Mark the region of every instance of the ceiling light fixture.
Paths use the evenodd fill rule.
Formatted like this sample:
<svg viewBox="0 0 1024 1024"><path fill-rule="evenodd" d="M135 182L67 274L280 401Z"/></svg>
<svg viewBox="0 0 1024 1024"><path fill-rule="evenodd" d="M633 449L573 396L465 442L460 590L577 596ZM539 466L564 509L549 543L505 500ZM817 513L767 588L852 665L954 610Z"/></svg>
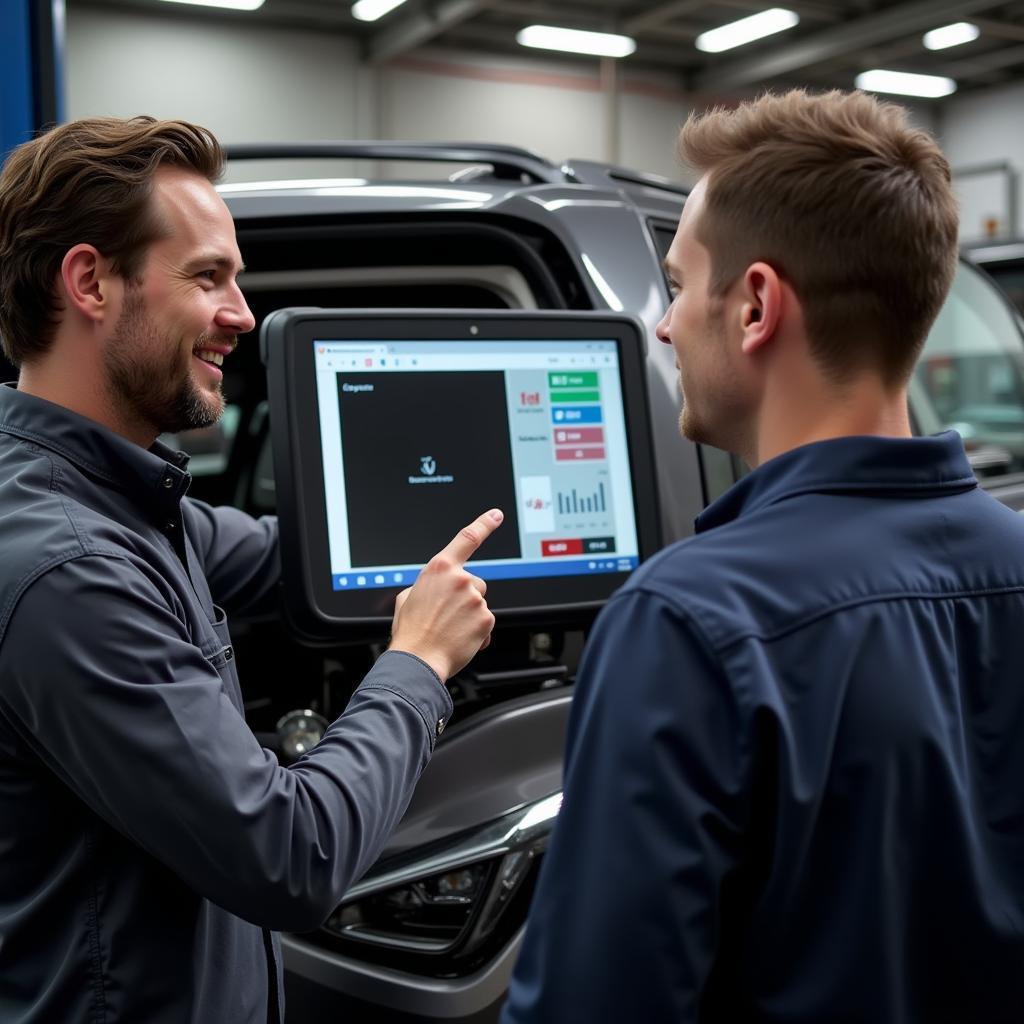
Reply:
<svg viewBox="0 0 1024 1024"><path fill-rule="evenodd" d="M932 30L923 35L923 45L930 50L938 50L968 43L978 38L981 32L977 25L967 22L959 22Z"/></svg>
<svg viewBox="0 0 1024 1024"><path fill-rule="evenodd" d="M188 4L198 6L245 11L254 11L263 6L265 0L164 0L170 2Z"/></svg>
<svg viewBox="0 0 1024 1024"><path fill-rule="evenodd" d="M938 98L952 94L957 88L957 83L952 79L945 77L876 69L860 73L855 80L856 88L868 91L897 94L928 98Z"/></svg>
<svg viewBox="0 0 1024 1024"><path fill-rule="evenodd" d="M631 55L636 49L636 43L631 37L609 33L578 30L542 25L532 25L517 32L516 39L522 46L607 57L621 58Z"/></svg>
<svg viewBox="0 0 1024 1024"><path fill-rule="evenodd" d="M358 0L351 8L352 16L358 20L368 22L375 21L387 14L402 4L406 0Z"/></svg>
<svg viewBox="0 0 1024 1024"><path fill-rule="evenodd" d="M795 12L785 9L773 8L705 32L698 36L695 41L695 46L701 51L714 53L721 52L791 28L799 23L799 17Z"/></svg>

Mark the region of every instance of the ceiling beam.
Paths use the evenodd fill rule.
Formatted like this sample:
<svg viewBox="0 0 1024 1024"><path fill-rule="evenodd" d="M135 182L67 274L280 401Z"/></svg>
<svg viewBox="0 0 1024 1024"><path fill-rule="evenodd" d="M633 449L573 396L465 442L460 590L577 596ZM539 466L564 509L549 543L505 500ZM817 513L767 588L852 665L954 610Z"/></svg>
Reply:
<svg viewBox="0 0 1024 1024"><path fill-rule="evenodd" d="M350 5L324 5L313 0L303 3L293 0L279 11L282 16L306 19L312 21L351 24ZM273 5L267 13L274 13ZM260 14L267 8L259 8Z"/></svg>
<svg viewBox="0 0 1024 1024"><path fill-rule="evenodd" d="M913 0L906 3L819 31L787 45L781 45L756 58L740 58L711 68L697 76L696 85L702 92L745 87L801 70L815 64L912 33L942 25L951 20L962 20L974 12L999 6L996 0Z"/></svg>
<svg viewBox="0 0 1024 1024"><path fill-rule="evenodd" d="M451 34L451 43L483 48L489 51L515 55L522 58L540 58L541 51L527 49L515 43L514 32L502 27L480 21L472 21L461 25ZM678 73L683 71L679 48L642 43L636 52L626 61L627 67L638 67ZM576 64L582 67L595 68L599 58L566 53L562 54L549 53L548 58L567 65Z"/></svg>
<svg viewBox="0 0 1024 1024"><path fill-rule="evenodd" d="M785 7L811 20L817 20L825 22L834 22L841 21L846 15L835 7L815 2L811 0L784 0ZM715 0L722 6L740 8L748 14L752 14L772 6L772 3L755 0Z"/></svg>
<svg viewBox="0 0 1024 1024"><path fill-rule="evenodd" d="M474 16L491 5L491 0L444 0L431 9L415 12L403 20L377 33L370 38L367 49L368 62L377 64L423 45L444 32Z"/></svg>
<svg viewBox="0 0 1024 1024"><path fill-rule="evenodd" d="M697 63L696 58L700 55L693 46L694 39L699 34L699 30L691 29L683 29L670 26L665 26L653 27L633 31L629 34L642 42L646 40L661 40L667 42L676 42L689 47L689 53L679 52L677 56L679 63L683 63L683 58L688 55L691 59L691 63Z"/></svg>
<svg viewBox="0 0 1024 1024"><path fill-rule="evenodd" d="M1024 61L1024 46L1011 46L947 63L937 73L956 79L986 74L990 72L1021 65Z"/></svg>
<svg viewBox="0 0 1024 1024"><path fill-rule="evenodd" d="M538 3L533 0L496 0L490 6L490 10L497 15L506 15L510 17L524 17L534 20L553 17L566 18L568 9L563 5ZM588 8L581 8L582 14L598 17L598 12Z"/></svg>
<svg viewBox="0 0 1024 1024"><path fill-rule="evenodd" d="M972 18L971 20L981 31L985 35L998 38L1024 42L1024 25L1012 24L984 18Z"/></svg>
<svg viewBox="0 0 1024 1024"><path fill-rule="evenodd" d="M708 5L706 0L667 0L624 21L622 29L630 35L659 26L691 12L705 9ZM809 0L786 0L786 6L807 19L828 22L834 22L840 20L842 16L837 10ZM746 14L755 13L758 8L768 6L755 0L716 0L720 6L738 8ZM697 35L706 28L714 26L705 25L694 30L693 35Z"/></svg>
<svg viewBox="0 0 1024 1024"><path fill-rule="evenodd" d="M706 0L667 0L667 1L624 21L622 27L626 34L633 35L646 30L657 27L680 16L707 7Z"/></svg>
<svg viewBox="0 0 1024 1024"><path fill-rule="evenodd" d="M936 59L923 45L920 36L916 35L912 37L905 37L891 44L859 50L848 55L848 60L844 62L863 70L870 68L882 68L895 66L893 62L902 61L906 64L908 59L932 57L932 63ZM900 70L911 70L909 66Z"/></svg>

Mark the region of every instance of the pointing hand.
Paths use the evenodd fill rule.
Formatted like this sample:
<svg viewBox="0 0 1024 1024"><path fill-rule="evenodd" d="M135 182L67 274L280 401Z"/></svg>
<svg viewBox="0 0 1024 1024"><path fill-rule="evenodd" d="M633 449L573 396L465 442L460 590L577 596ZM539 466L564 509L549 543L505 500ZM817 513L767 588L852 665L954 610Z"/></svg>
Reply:
<svg viewBox="0 0 1024 1024"><path fill-rule="evenodd" d="M487 646L495 620L485 601L486 583L464 569L464 563L503 521L503 513L495 508L462 529L451 542L427 563L414 585L398 595L389 649L411 653L425 661L445 681L464 667L478 651Z"/></svg>

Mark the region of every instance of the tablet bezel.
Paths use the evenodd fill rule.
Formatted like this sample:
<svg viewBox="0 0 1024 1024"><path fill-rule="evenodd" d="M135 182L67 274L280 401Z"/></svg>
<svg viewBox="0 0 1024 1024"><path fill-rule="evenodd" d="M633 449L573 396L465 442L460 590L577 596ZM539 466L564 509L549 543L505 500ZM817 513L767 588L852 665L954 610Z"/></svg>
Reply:
<svg viewBox="0 0 1024 1024"><path fill-rule="evenodd" d="M640 562L660 546L657 499L647 396L645 335L643 325L631 315L572 311L342 310L304 308L276 311L266 319L261 335L261 348L267 371L283 558L283 576L290 615L307 635L333 634L339 628L378 632L391 622L395 597L402 586L332 589L315 362L315 343L349 339L363 341L551 341L564 342L611 341L616 342ZM488 581L487 600L499 621L545 621L552 624L592 615L631 573L616 571ZM464 524L452 523L453 535Z"/></svg>

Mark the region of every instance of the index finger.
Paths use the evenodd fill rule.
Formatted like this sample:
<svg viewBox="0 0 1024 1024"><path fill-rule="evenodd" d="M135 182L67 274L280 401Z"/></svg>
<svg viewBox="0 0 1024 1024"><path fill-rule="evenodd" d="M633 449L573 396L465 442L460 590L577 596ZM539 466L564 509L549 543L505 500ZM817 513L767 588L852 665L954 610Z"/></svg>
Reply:
<svg viewBox="0 0 1024 1024"><path fill-rule="evenodd" d="M450 557L461 566L497 528L503 520L503 514L500 509L492 509L487 512L462 529L439 554Z"/></svg>

